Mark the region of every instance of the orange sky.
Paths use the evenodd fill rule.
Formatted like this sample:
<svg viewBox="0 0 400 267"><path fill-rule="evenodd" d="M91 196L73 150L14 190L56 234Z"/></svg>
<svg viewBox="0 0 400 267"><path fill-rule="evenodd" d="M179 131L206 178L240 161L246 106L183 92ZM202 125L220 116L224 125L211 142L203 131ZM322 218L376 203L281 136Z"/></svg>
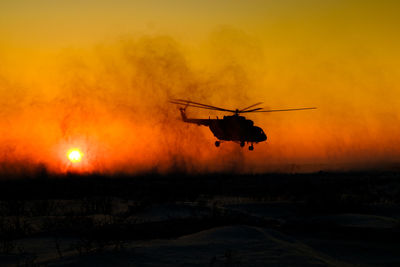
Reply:
<svg viewBox="0 0 400 267"><path fill-rule="evenodd" d="M345 169L388 168L400 160L399 121L400 101L399 32L398 1L318 1L314 0L248 1L126 1L20 1L1 1L0 7L0 161L3 170L25 170L42 163L53 172L79 171L112 173L153 171L166 172L177 170L191 172L229 171L246 172L319 170L324 169ZM257 145L252 153L236 144L225 143L219 148L214 147L215 138L207 128L181 123L177 107L167 103L169 97L186 98L228 108L240 108L263 100L267 108L317 106L318 110L296 112L249 115L251 119L267 133L268 141ZM70 163L66 152L77 146L84 155L80 163ZM188 116L203 117L224 115L213 112L188 109Z"/></svg>

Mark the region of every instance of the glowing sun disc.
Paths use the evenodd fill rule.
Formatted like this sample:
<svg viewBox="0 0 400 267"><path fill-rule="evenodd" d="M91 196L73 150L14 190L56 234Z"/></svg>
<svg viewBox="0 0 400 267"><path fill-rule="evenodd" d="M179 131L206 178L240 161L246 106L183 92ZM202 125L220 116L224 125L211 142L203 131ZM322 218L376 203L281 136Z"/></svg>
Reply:
<svg viewBox="0 0 400 267"><path fill-rule="evenodd" d="M80 162L82 158L83 154L78 150L80 149L72 149L70 150L69 150L67 154L68 154L68 159L73 163Z"/></svg>

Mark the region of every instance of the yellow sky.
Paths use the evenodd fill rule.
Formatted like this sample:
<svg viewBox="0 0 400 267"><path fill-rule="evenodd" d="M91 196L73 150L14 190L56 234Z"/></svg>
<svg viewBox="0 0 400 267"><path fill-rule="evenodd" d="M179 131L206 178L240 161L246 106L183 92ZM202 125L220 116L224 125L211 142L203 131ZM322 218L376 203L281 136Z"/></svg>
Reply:
<svg viewBox="0 0 400 267"><path fill-rule="evenodd" d="M400 157L399 125L400 99L399 36L398 32L400 4L396 1L319 1L315 0L251 1L122 1L39 1L0 1L0 80L2 139L2 161L12 160L42 162L54 170L65 168L62 158L70 146L82 145L88 152L87 170L113 170L157 167L171 169L171 156L190 170L216 170L225 169L239 161L245 161L243 171L266 171L279 164L338 164L371 162L375 164L397 162ZM253 154L237 151L235 145L228 145L219 152L212 145L214 138L209 130L180 125L175 108L164 104L170 96L209 102L216 105L236 108L262 101L270 108L317 106L318 111L259 115L251 115L252 119L267 132L269 142L257 146ZM189 110L193 116L210 116L207 112ZM177 140L187 135L187 130L195 135L178 144ZM233 163L226 168L223 158ZM179 128L178 132L169 130L171 126Z"/></svg>

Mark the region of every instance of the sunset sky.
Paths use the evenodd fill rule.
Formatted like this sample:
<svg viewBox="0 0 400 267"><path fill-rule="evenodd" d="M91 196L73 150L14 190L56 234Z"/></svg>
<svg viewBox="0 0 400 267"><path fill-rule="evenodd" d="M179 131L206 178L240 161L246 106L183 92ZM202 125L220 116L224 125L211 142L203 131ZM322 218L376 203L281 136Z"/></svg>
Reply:
<svg viewBox="0 0 400 267"><path fill-rule="evenodd" d="M126 173L186 171L190 173L224 171L244 172L293 171L316 171L322 169L389 169L400 160L400 33L399 1L314 0L192 1L183 0L163 1L94 0L82 1L18 0L0 1L0 171L29 172L39 164L58 174L69 171L111 173ZM317 106L318 110L248 115L252 120L266 132L269 141L256 145L253 152L232 143L223 143L218 149L214 145L215 138L208 128L185 124L180 119L177 107L167 102L171 98L182 98L228 108L240 108L262 101L267 109ZM225 114L188 108L187 115L195 118L221 117ZM79 162L70 162L68 153L72 149L80 150L82 158Z"/></svg>

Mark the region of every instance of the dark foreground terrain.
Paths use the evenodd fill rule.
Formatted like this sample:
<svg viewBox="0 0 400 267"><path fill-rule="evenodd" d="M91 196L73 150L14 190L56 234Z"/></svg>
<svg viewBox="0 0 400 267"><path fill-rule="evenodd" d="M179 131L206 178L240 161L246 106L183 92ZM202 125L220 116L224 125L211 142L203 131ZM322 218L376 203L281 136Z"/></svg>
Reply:
<svg viewBox="0 0 400 267"><path fill-rule="evenodd" d="M74 175L51 177L44 172L36 178L4 177L0 180L0 265L41 266L73 266L78 265L101 266L334 266L400 266L400 173L364 173L267 174L263 175L232 175L222 174L190 176L181 174L169 175L118 176L108 177L97 175L84 176Z"/></svg>

